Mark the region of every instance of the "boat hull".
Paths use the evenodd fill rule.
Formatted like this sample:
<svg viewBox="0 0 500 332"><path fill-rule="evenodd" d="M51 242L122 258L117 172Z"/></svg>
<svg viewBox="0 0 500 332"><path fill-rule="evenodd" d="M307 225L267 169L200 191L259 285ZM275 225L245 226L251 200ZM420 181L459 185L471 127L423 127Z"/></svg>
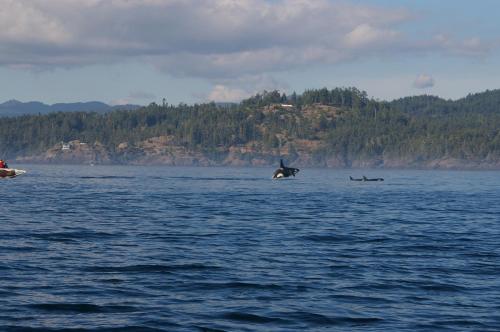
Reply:
<svg viewBox="0 0 500 332"><path fill-rule="evenodd" d="M0 178L12 178L26 173L26 171L25 170L6 168L0 168Z"/></svg>

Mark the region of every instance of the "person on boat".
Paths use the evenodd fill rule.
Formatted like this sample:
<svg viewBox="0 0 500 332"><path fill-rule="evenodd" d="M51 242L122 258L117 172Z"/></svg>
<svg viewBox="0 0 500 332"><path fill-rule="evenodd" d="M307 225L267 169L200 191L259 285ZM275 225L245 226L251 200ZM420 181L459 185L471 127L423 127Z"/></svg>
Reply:
<svg viewBox="0 0 500 332"><path fill-rule="evenodd" d="M8 168L8 167L7 163L3 160L0 159L0 168Z"/></svg>

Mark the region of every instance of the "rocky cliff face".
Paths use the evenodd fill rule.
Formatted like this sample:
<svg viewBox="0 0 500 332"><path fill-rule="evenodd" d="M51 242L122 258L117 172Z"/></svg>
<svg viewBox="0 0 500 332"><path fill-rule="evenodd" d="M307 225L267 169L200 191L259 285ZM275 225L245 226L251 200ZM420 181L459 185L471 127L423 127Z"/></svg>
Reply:
<svg viewBox="0 0 500 332"><path fill-rule="evenodd" d="M118 144L112 152L99 142L89 143L76 140L70 142L57 144L43 153L37 155L18 157L15 162L27 163L90 164L121 164L144 165L193 166L272 166L278 164L280 157L298 167L360 168L411 168L434 169L500 169L500 160L492 159L471 161L449 158L444 158L433 160L420 160L416 158L398 158L386 156L375 158L347 160L341 156L318 157L312 152L321 147L320 141L298 140L291 142L286 141L279 147L272 149L266 149L258 142L251 142L245 145L234 146L209 153L195 152L175 143L173 137L161 136L148 139L132 146L125 142Z"/></svg>
<svg viewBox="0 0 500 332"><path fill-rule="evenodd" d="M62 142L58 144L41 154L16 158L16 161L21 162L48 163L77 164L87 164L91 163L108 164L113 163L110 152L99 142L90 143L82 142L78 140L74 140L66 143Z"/></svg>
<svg viewBox="0 0 500 332"><path fill-rule="evenodd" d="M318 144L307 141L300 141L294 142L294 149L291 148L291 143L284 144L281 148L269 149L264 149L260 143L254 142L239 146L232 146L227 149L221 148L210 153L205 153L190 150L184 146L175 143L173 137L161 136L151 138L134 145L124 142L119 144L111 151L98 142L92 143L81 142L77 140L65 143L60 143L40 154L25 156L16 158L17 162L28 163L101 164L163 165L180 166L259 166L274 165L282 156L302 165L314 166L314 162L309 150Z"/></svg>

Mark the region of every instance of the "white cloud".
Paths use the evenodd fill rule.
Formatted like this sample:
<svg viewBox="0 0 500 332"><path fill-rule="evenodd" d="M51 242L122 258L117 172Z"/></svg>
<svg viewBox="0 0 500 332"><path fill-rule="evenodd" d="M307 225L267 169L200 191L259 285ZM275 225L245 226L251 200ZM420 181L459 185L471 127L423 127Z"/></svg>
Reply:
<svg viewBox="0 0 500 332"><path fill-rule="evenodd" d="M368 24L362 24L356 27L345 36L345 40L346 44L350 46L355 48L359 47L382 46L386 44L397 41L400 35L397 31L386 29L376 28Z"/></svg>
<svg viewBox="0 0 500 332"><path fill-rule="evenodd" d="M235 88L231 88L223 85L217 84L209 94L207 98L209 101L224 102L237 102L249 96L250 94L241 89Z"/></svg>
<svg viewBox="0 0 500 332"><path fill-rule="evenodd" d="M3 0L1 4L0 13L0 42L5 43L24 43L28 44L43 43L63 43L67 41L71 38L70 34L65 29L62 22L59 18L47 13L35 6L26 5L26 2L11 0Z"/></svg>
<svg viewBox="0 0 500 332"><path fill-rule="evenodd" d="M252 0L132 0L111 0L107 1L91 0L38 0L24 1L4 0L0 16L0 65L63 66L73 66L120 61L130 58L147 58L167 73L198 77L230 76L267 71L279 71L315 63L336 62L353 56L352 49L368 43L373 45L395 34L389 26L408 19L409 13L399 10L393 10L321 0L284 0L280 1Z"/></svg>
<svg viewBox="0 0 500 332"><path fill-rule="evenodd" d="M494 49L494 48L499 46L499 43L494 41L486 41L482 40L478 37L473 37L461 40L457 40L446 34L437 34L429 41L425 47L429 50L440 50L446 53L462 56L474 56L478 57L484 56Z"/></svg>
<svg viewBox="0 0 500 332"><path fill-rule="evenodd" d="M286 83L278 81L268 74L261 74L259 75L247 75L237 78L225 78L212 81L214 86L211 92L207 95L198 95L197 98L205 101L230 102L237 102L256 94L265 91L270 91L277 90L283 92L287 91L289 87Z"/></svg>
<svg viewBox="0 0 500 332"><path fill-rule="evenodd" d="M433 77L429 75L423 74L419 74L413 83L413 86L416 88L422 89L429 88L433 87L435 85L435 81Z"/></svg>
<svg viewBox="0 0 500 332"><path fill-rule="evenodd" d="M219 86L214 93L230 98L257 88L261 81L249 79L278 72L346 61L371 56L399 56L402 52L413 53L439 52L465 56L484 55L495 46L476 38L460 41L444 35L414 41L403 33L399 24L415 20L414 15L403 9L372 6L345 1L315 0L48 0L2 0L0 10L0 66L36 70L59 67L69 68L94 64L106 64L133 60L149 64L169 75L203 78ZM246 87L249 81L256 85L251 89Z"/></svg>

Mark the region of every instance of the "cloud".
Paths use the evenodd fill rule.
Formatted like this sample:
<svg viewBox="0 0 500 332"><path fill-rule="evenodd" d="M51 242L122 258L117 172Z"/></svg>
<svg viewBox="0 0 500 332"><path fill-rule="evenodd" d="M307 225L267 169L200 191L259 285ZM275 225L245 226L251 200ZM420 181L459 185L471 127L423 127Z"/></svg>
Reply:
<svg viewBox="0 0 500 332"><path fill-rule="evenodd" d="M50 14L45 12L37 6L26 5L26 2L11 0L3 0L0 12L0 41L3 43L11 43L40 44L63 43L68 41L70 36L60 20Z"/></svg>
<svg viewBox="0 0 500 332"><path fill-rule="evenodd" d="M448 53L464 56L483 56L489 53L492 49L496 47L495 43L490 41L489 42L481 40L479 37L473 37L462 40L456 40L449 36L444 34L438 34L433 37L431 44L432 48L440 49Z"/></svg>
<svg viewBox="0 0 500 332"><path fill-rule="evenodd" d="M429 75L423 74L419 74L416 79L413 83L413 86L416 88L421 89L430 88L434 86L435 84L435 80Z"/></svg>
<svg viewBox="0 0 500 332"><path fill-rule="evenodd" d="M346 44L352 47L356 48L361 47L377 46L382 46L397 41L400 36L400 33L396 31L388 29L383 29L374 27L368 24L362 24L356 27L345 36L345 40Z"/></svg>
<svg viewBox="0 0 500 332"><path fill-rule="evenodd" d="M461 56L483 56L497 46L474 37L461 41L442 34L419 40L412 39L403 32L401 25L416 20L416 16L404 9L361 4L357 2L324 0L87 0L2 0L0 12L0 65L21 69L39 70L133 61L149 64L167 75L207 79L216 87L212 94L230 98L251 90L247 86L251 81L257 88L265 74L269 78L273 73L339 63L372 56L398 56L402 54L443 53Z"/></svg>
<svg viewBox="0 0 500 332"><path fill-rule="evenodd" d="M372 7L322 0L284 0L278 1L256 0L111 0L107 1L91 0L33 0L29 1L3 0L0 18L0 65L46 67L69 67L100 63L107 63L132 59L149 61L156 67L169 74L196 77L224 77L284 70L319 63L334 63L354 56L353 51L361 46L393 41L397 33L392 26L408 19L409 15L406 11Z"/></svg>
<svg viewBox="0 0 500 332"><path fill-rule="evenodd" d="M206 98L210 101L223 102L237 102L249 96L249 94L242 89L232 88L222 85L217 84L209 94Z"/></svg>
<svg viewBox="0 0 500 332"><path fill-rule="evenodd" d="M278 90L279 91L286 91L290 88L286 83L278 81L268 74L260 74L258 75L247 75L237 78L230 78L218 79L211 82L214 86L211 92L207 95L200 95L195 97L204 100L222 102L237 102L249 97L257 92Z"/></svg>

